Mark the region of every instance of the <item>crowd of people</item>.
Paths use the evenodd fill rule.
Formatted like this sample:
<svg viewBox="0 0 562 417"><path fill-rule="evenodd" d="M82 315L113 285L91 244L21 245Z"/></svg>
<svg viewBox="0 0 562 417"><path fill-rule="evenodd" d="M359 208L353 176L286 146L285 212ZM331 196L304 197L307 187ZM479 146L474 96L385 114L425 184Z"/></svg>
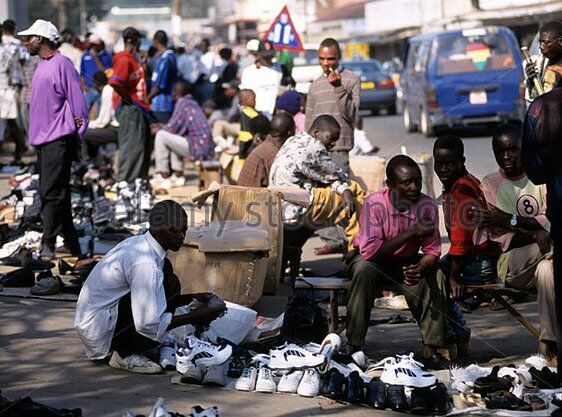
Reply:
<svg viewBox="0 0 562 417"><path fill-rule="evenodd" d="M295 90L290 60L278 58L272 42L252 40L246 46L248 54L240 60L229 46L213 48L206 38L189 51L184 44L172 49L166 32L158 30L149 43L138 29L129 27L122 31L122 46L109 53L103 39L88 33L81 42L69 29L60 33L52 23L40 19L17 36L13 21L3 22L0 55L0 118L5 124L5 134L16 143L14 163L20 163L29 143L36 149L43 219L42 258L54 259L56 237L61 235L73 256L81 253L71 214L69 179L73 161L81 157L95 164L101 147L113 142L118 148L118 181L134 182L137 178L148 178L153 155L155 163L151 186L166 189L185 185L184 161L209 161L228 153L241 170L233 180L242 187L295 186L309 193L309 207L283 200L282 215L285 226L320 230L326 245L321 254L345 246L344 273L351 283L347 305L347 337L351 351L363 349L375 295L382 287L401 290L421 330L426 364L434 369L446 366L438 350L455 344L459 355L467 354L471 331L463 317L464 286L503 281L510 287L538 292L541 352L553 360L557 354L557 338L561 338L562 309L556 301L562 299L561 254L562 173L555 158L560 154L560 88L534 99L523 125L509 124L498 127L490 143L498 165L481 181L467 171L463 141L457 136L438 137L433 147L434 169L443 186L442 211L451 246L442 257L439 224L440 210L434 200L421 192L422 172L414 160L404 155L394 156L386 165L386 187L367 196L358 184L350 180L349 155L363 150L376 151L362 133L359 112L360 78L340 63L342 53L338 41L329 37L319 44L318 58L323 74L312 83L306 97ZM157 368L142 355L149 341L162 341L166 330L191 322L209 322L221 312L210 309L185 317L173 317L168 282L175 283L170 264L164 261L165 249L177 250L187 228L180 207L169 202L153 207L148 233L117 245L95 268L85 284L78 303L76 326L91 358L100 360L114 350L112 366L139 372ZM558 63L562 58L562 23L550 22L540 30L541 51L551 62L545 82L557 84ZM113 337L115 330L134 322L136 330L126 333L131 343ZM153 305L148 316L140 305ZM534 68L527 68L528 77L536 76ZM196 295L203 303L209 295ZM111 313L119 310L117 323Z"/></svg>

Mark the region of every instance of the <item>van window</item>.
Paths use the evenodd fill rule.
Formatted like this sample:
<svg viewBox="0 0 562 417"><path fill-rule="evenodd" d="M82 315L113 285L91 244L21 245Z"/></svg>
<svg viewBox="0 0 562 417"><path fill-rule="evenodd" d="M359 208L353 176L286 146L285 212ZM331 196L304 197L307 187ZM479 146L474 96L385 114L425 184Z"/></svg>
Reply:
<svg viewBox="0 0 562 417"><path fill-rule="evenodd" d="M507 38L503 33L489 33L471 36L465 36L461 33L456 33L437 38L437 49L436 53L437 61L437 75L446 75L464 73L511 69L515 67L515 59Z"/></svg>
<svg viewBox="0 0 562 417"><path fill-rule="evenodd" d="M409 49L407 67L408 72L413 72L414 70L414 64L420 48L420 44L418 43L414 43L416 44L411 44Z"/></svg>
<svg viewBox="0 0 562 417"><path fill-rule="evenodd" d="M415 57L415 62L414 69L416 73L423 73L426 71L429 58L430 46L429 42L423 42L420 46Z"/></svg>

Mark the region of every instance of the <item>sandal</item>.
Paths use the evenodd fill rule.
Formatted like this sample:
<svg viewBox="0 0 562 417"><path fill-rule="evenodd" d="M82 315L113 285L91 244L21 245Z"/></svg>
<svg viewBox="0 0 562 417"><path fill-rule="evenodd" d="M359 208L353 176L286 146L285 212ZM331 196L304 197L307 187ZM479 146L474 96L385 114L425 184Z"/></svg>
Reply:
<svg viewBox="0 0 562 417"><path fill-rule="evenodd" d="M511 393L506 391L501 391L489 395L486 399L486 408L491 409L504 409L514 411L532 411L531 405L520 399Z"/></svg>

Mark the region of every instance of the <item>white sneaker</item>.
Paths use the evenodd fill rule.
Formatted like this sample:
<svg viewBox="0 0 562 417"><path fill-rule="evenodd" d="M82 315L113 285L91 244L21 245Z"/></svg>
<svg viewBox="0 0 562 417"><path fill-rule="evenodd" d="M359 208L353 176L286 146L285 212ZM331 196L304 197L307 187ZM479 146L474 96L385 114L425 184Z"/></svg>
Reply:
<svg viewBox="0 0 562 417"><path fill-rule="evenodd" d="M176 369L176 358L175 354L177 350L175 346L162 346L160 350L160 358L159 362L162 368L166 370L167 369Z"/></svg>
<svg viewBox="0 0 562 417"><path fill-rule="evenodd" d="M226 386L225 371L225 364L222 365L218 365L207 368L205 375L202 381L203 385L218 386Z"/></svg>
<svg viewBox="0 0 562 417"><path fill-rule="evenodd" d="M423 369L423 364L414 360L413 358L414 354L410 352L410 355L397 355L396 358L386 358L384 365L384 369L381 375L381 381L390 385L400 385L415 388L423 388L432 386L437 383L437 378Z"/></svg>
<svg viewBox="0 0 562 417"><path fill-rule="evenodd" d="M278 385L277 390L278 392L287 393L296 393L300 382L303 376L304 372L302 371L295 371L284 375L283 375Z"/></svg>
<svg viewBox="0 0 562 417"><path fill-rule="evenodd" d="M214 406L206 409L204 409L200 406L196 406L192 407L187 417L219 417L219 411L218 407Z"/></svg>
<svg viewBox="0 0 562 417"><path fill-rule="evenodd" d="M297 345L292 344L288 344L278 349L272 349L270 352L270 362L269 367L272 369L289 369L293 368L297 369L320 366L325 363L326 359L324 355L317 353L312 353L305 349Z"/></svg>
<svg viewBox="0 0 562 417"><path fill-rule="evenodd" d="M205 367L201 366L196 366L190 363L180 366L179 361L176 368L178 372L182 374L180 381L184 383L197 384L201 384L205 373Z"/></svg>
<svg viewBox="0 0 562 417"><path fill-rule="evenodd" d="M320 390L320 377L318 371L312 368L306 370L303 377L298 386L297 391L298 394L305 397L314 397L318 395Z"/></svg>
<svg viewBox="0 0 562 417"><path fill-rule="evenodd" d="M268 393L272 393L276 391L277 387L272 375L271 369L267 367L263 366L259 368L255 390L258 392Z"/></svg>
<svg viewBox="0 0 562 417"><path fill-rule="evenodd" d="M341 344L341 340L340 336L334 333L329 333L323 340L317 353L324 355L326 359L325 363L319 368L320 372L324 373L328 366L331 360L332 355L340 350Z"/></svg>
<svg viewBox="0 0 562 417"><path fill-rule="evenodd" d="M197 366L204 366L208 367L223 364L229 359L232 354L232 346L226 344L220 345L216 345L206 342L200 340L195 337L191 336L186 339L187 348L179 349L176 355L177 366L181 366L179 364L185 365L189 362Z"/></svg>
<svg viewBox="0 0 562 417"><path fill-rule="evenodd" d="M151 187L155 190L159 190L161 189L166 190L171 188L172 186L172 182L170 179L170 177L166 178L162 177L162 175L158 173L154 175L150 182Z"/></svg>
<svg viewBox="0 0 562 417"><path fill-rule="evenodd" d="M111 357L109 364L112 368L124 370L131 372L145 374L154 374L162 372L162 367L158 364L152 361L144 356L136 354L130 355L122 359L116 351L114 351Z"/></svg>
<svg viewBox="0 0 562 417"><path fill-rule="evenodd" d="M352 353L351 356L357 366L363 371L369 366L369 360L363 351L359 351Z"/></svg>
<svg viewBox="0 0 562 417"><path fill-rule="evenodd" d="M169 177L171 184L171 186L172 188L177 187L181 187L185 186L186 181L184 176L176 176L175 174Z"/></svg>
<svg viewBox="0 0 562 417"><path fill-rule="evenodd" d="M245 368L242 374L237 380L235 384L235 389L241 391L252 391L255 389L258 372L256 368L252 366Z"/></svg>

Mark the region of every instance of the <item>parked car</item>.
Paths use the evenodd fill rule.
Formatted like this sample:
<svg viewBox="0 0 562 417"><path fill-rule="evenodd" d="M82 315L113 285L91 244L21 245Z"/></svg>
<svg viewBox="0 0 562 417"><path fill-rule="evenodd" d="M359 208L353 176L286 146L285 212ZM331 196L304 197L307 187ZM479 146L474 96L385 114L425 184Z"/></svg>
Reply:
<svg viewBox="0 0 562 417"><path fill-rule="evenodd" d="M522 60L518 43L513 33L506 27L489 27L458 31L450 31L416 36L410 39L406 66L401 80L404 103L403 117L406 130L412 133L418 125L424 135L432 136L436 128L521 120L524 113L524 105L522 85L523 73L519 70Z"/></svg>
<svg viewBox="0 0 562 417"><path fill-rule="evenodd" d="M390 74L384 71L379 61L375 60L364 60L360 61L342 61L341 65L359 76L361 81L360 104L360 110L369 110L376 114L381 109L386 109L389 114L396 114L396 90Z"/></svg>

